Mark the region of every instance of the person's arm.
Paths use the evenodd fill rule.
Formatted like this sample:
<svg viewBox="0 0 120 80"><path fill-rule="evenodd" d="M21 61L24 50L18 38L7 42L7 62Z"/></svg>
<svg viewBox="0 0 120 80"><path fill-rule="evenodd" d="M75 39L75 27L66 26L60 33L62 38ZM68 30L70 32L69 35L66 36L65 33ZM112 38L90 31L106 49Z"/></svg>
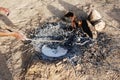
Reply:
<svg viewBox="0 0 120 80"><path fill-rule="evenodd" d="M19 40L24 40L22 41L27 40L26 36L21 33L17 32L0 32L0 37L10 36L14 37Z"/></svg>

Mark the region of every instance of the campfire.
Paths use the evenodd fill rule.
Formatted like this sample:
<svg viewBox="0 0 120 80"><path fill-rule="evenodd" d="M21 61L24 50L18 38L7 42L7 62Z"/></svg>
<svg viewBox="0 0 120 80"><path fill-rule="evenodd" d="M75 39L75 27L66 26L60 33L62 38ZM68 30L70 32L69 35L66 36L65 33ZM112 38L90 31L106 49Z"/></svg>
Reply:
<svg viewBox="0 0 120 80"><path fill-rule="evenodd" d="M36 30L33 38L29 40L34 47L37 52L44 58L58 58L56 59L63 57L70 56L74 54L81 54L81 47L86 46L90 46L90 44L93 44L94 40L94 32L100 31L104 28L104 24L99 13L95 10L93 9L89 16L88 14L88 19L78 19L74 13L72 12L68 12L68 13L64 15L64 17L60 19L53 22L50 20L46 22ZM101 23L102 25L103 23L102 28L99 27ZM93 25L91 29L90 24ZM98 25L98 29L96 29L97 27ZM94 25L95 27L95 28L93 27ZM51 19L53 20L52 17ZM89 23L88 21L89 19Z"/></svg>
<svg viewBox="0 0 120 80"><path fill-rule="evenodd" d="M36 48L34 49L40 53L40 55L49 57L58 58L63 57L74 54L78 54L82 52L81 51L80 47L83 46L87 46L93 42L93 39L90 37L85 34L87 33L85 33L79 28L71 29L71 24L69 24L69 23L62 20L61 21L53 22L47 22L45 23L39 28L35 31L36 33L34 34L35 36L32 40L31 44Z"/></svg>
<svg viewBox="0 0 120 80"><path fill-rule="evenodd" d="M29 39L25 37L26 36L17 32L9 32L11 33L5 32L7 33L1 32L0 35L3 36L12 36L17 38L21 40L28 40L29 43L29 40L34 47L36 51L43 54L48 57L54 57L56 58L64 56L68 54L75 53L80 53L80 46L83 46L87 44L89 46L90 43L93 42L94 34L97 35L97 31L102 31L104 29L105 25L104 21L100 18L102 18L98 11L93 8L93 6L90 6L90 10L88 15L87 18L88 19L80 19L72 12L67 12L62 18L57 21L54 20L54 22L50 22L51 20L48 21L44 23L41 27L36 30L35 37L33 39Z"/></svg>

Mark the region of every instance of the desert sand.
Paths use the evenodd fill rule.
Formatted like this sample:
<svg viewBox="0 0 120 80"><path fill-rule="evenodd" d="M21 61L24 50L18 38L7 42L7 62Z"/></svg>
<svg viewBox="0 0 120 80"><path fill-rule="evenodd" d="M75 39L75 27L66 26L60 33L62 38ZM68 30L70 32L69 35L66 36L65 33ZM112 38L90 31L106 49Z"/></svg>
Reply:
<svg viewBox="0 0 120 80"><path fill-rule="evenodd" d="M23 33L28 37L34 32L33 30L39 27L47 19L52 16L61 17L68 11L73 11L77 16L81 15L80 16L84 17L87 9L87 5L90 4L94 4L95 8L99 11L102 16L102 17L106 24L106 27L103 32L99 33L98 38L97 37L98 42L95 46L88 49L85 49L84 55L80 57L78 57L80 61L79 64L75 65L71 65L71 63L65 59L60 60L55 62L46 62L40 59L39 57L34 50L33 46L29 44L25 44L22 42L12 37L0 37L0 80L120 80L120 0L0 0L0 6L8 8L10 10L10 14L8 17L4 16L0 16L0 27L8 26L10 28Z"/></svg>

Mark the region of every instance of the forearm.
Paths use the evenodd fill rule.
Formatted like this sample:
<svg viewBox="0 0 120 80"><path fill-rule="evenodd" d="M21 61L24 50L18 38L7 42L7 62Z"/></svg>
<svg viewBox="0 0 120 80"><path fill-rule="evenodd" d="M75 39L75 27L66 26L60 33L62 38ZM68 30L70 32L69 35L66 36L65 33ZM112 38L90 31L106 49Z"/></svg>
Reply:
<svg viewBox="0 0 120 80"><path fill-rule="evenodd" d="M14 36L15 37L13 32L0 32L0 35L1 37L6 36Z"/></svg>
<svg viewBox="0 0 120 80"><path fill-rule="evenodd" d="M19 40L27 40L27 38L24 34L17 32L0 32L0 37L10 36L14 37Z"/></svg>

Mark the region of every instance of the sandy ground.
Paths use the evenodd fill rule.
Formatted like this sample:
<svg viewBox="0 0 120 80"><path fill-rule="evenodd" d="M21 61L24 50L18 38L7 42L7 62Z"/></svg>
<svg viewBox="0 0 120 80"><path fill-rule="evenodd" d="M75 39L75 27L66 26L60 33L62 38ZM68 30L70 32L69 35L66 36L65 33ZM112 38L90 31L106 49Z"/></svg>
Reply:
<svg viewBox="0 0 120 80"><path fill-rule="evenodd" d="M0 80L120 80L120 0L0 0L0 6L8 8L11 12L9 16L8 17L4 16L0 16L0 27L8 26L11 28L24 33L27 36L31 34L30 31L40 26L42 22L52 16L62 17L66 10L67 11L72 11L76 13L77 15L81 15L84 16L84 15L83 11L86 10L86 5L90 3L94 4L96 9L100 12L103 17L103 19L106 23L106 27L103 33L101 33L98 37L98 46L96 47L91 48L84 53L84 54L85 55L80 58L82 60L80 64L78 64L75 66L71 66L71 64L64 59L60 61L49 63L50 62L45 62L39 59L40 58L35 55L35 52L32 45L26 45L12 37L0 37ZM95 53L95 51L97 51L101 52L101 54L97 53L96 52L97 57L93 55L94 56L91 56L92 52ZM102 53L103 56L101 56ZM93 62L88 62L91 61Z"/></svg>

